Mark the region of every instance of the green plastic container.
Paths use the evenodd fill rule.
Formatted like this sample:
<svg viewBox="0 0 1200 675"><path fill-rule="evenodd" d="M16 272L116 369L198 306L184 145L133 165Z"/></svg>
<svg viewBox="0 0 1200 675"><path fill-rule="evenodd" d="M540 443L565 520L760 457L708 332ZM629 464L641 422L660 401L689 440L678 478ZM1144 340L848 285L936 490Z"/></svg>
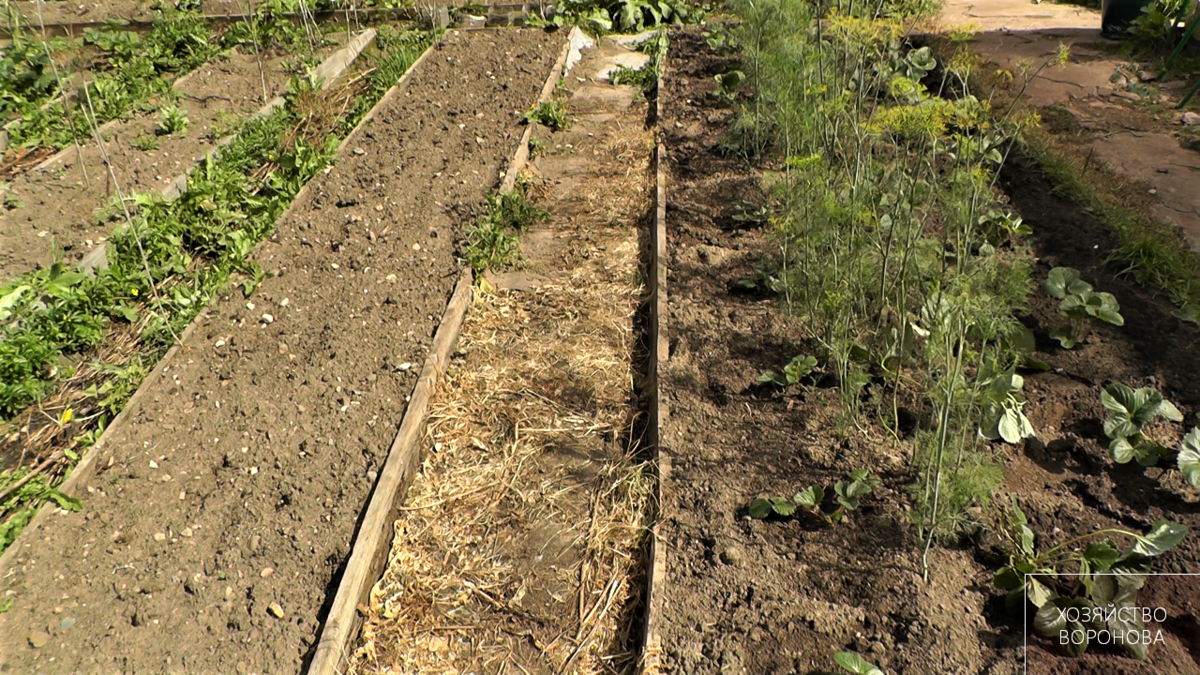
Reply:
<svg viewBox="0 0 1200 675"><path fill-rule="evenodd" d="M1155 0L1103 0L1102 7L1102 33L1108 36L1120 37L1124 36L1137 18L1141 15L1144 8L1151 4Z"/></svg>

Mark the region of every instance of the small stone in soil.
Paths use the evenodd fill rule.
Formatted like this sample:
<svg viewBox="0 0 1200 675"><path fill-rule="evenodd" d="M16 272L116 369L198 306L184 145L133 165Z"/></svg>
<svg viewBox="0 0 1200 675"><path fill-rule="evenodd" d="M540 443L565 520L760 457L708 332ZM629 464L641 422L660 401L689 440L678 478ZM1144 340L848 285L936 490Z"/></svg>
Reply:
<svg viewBox="0 0 1200 675"><path fill-rule="evenodd" d="M272 575L275 571L273 567L266 567L261 571L260 575L262 578L266 578Z"/></svg>
<svg viewBox="0 0 1200 675"><path fill-rule="evenodd" d="M35 631L30 634L28 640L31 646L36 649L39 649L45 646L50 641L50 635L45 631Z"/></svg>
<svg viewBox="0 0 1200 675"><path fill-rule="evenodd" d="M730 546L720 553L720 558L722 562L728 565L738 565L742 562L743 558L742 552L739 548Z"/></svg>
<svg viewBox="0 0 1200 675"><path fill-rule="evenodd" d="M160 542L165 540L166 538L166 534L161 532L157 532L159 533L155 533L154 538L155 540Z"/></svg>
<svg viewBox="0 0 1200 675"><path fill-rule="evenodd" d="M277 618L283 618L284 614L283 608L277 603L273 602L268 606L268 610L271 614Z"/></svg>

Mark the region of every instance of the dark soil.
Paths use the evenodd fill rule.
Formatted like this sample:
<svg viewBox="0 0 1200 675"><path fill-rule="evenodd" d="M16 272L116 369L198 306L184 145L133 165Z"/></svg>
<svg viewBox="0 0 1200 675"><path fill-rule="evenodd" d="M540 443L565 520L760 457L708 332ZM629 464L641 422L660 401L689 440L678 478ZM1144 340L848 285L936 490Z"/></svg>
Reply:
<svg viewBox="0 0 1200 675"><path fill-rule="evenodd" d="M196 165L216 144L214 129L226 136L236 122L255 113L267 102L263 98L264 79L268 100L285 92L290 74L284 69L291 56L265 57L261 76L256 55L236 50L202 65L175 86L181 96L177 105L187 113L190 124L185 134L156 135L160 115L144 114L106 128L102 136L121 194L158 192ZM0 281L62 259L75 263L108 235L116 222L97 222L96 213L114 210L116 190L104 162L104 156L92 138L81 138L83 164L73 148L64 154L61 160L43 169L31 170L11 180L10 194L20 199L23 207L0 211ZM139 150L130 144L139 139L157 138L157 150ZM326 47L317 56L324 59L338 47Z"/></svg>
<svg viewBox="0 0 1200 675"><path fill-rule="evenodd" d="M394 435L459 269L454 256L461 224L472 219L520 137L520 117L537 95L564 37L535 31L448 33L408 84L350 143L350 149L328 173L316 177L256 256L269 274L252 300L230 299L209 310L167 369L169 381L132 411L131 422L110 439L87 488L82 515L58 515L20 541L14 565L0 576L14 607L0 616L0 672L84 672L295 673L309 655L366 499ZM268 613L275 602L282 618Z"/></svg>
<svg viewBox="0 0 1200 675"><path fill-rule="evenodd" d="M779 369L798 353L808 353L801 329L790 324L775 298L741 292L735 281L752 276L755 261L776 251L767 233L731 220L733 199L765 203L756 169L718 149L732 122L732 111L712 98L713 76L737 66L712 54L695 30L674 35L664 86L662 131L668 154L669 331L671 351L663 384L671 415L662 437L675 465L664 487L663 549L668 572L663 619L666 670L675 673L835 673L834 652L852 649L896 673L1023 673L1023 618L1008 616L990 579L1008 555L986 529L957 547L932 549L930 583L921 581L920 554L904 491L913 481L911 450L874 426L837 433L833 417L838 392L815 385L789 397L756 385L759 372ZM1065 353L1047 336L1061 321L1056 307L1035 293L1027 322L1038 336L1039 357L1051 363L1051 373L1026 375L1027 411L1041 437L1022 448L995 446L1006 475L1004 491L1017 494L1043 545L1112 525L1145 531L1159 517L1187 524L1192 532L1179 548L1156 562L1156 572L1199 571L1200 491L1184 486L1177 472L1111 464L1101 426L1100 386L1117 379L1133 386L1156 385L1189 416L1199 408L1197 331L1170 316L1172 307L1105 271L1093 246L1103 227L1076 205L1057 198L1043 177L1018 161L1006 174L1005 189L1016 209L1038 234L1039 283L1051 264L1075 266L1097 288L1118 296L1127 326L1095 328L1087 344ZM1148 662L1137 662L1110 650L1094 649L1083 660L1061 657L1050 644L1030 634L1030 673L1198 673L1200 654L1194 651L1199 577L1163 577L1150 580L1139 604L1165 607L1171 615L1162 645L1152 648ZM829 528L813 518L763 522L749 519L746 508L753 497L788 493L813 484L829 485L857 467L871 468L885 486L839 527ZM1166 423L1154 430L1166 442L1177 443L1185 427Z"/></svg>

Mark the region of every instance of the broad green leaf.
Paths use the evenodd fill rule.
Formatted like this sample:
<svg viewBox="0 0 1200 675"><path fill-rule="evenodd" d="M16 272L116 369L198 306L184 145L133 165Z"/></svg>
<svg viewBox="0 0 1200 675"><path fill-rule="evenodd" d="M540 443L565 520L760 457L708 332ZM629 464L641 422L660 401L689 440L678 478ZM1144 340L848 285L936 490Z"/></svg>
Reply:
<svg viewBox="0 0 1200 675"><path fill-rule="evenodd" d="M1000 435L1007 443L1016 444L1020 442L1022 438L1022 428L1019 417L1020 413L1011 409L1006 409L1000 418L998 426L998 431Z"/></svg>
<svg viewBox="0 0 1200 675"><path fill-rule="evenodd" d="M752 501L749 508L749 514L752 518L759 519L764 519L770 516L772 512L772 505L769 499L757 498Z"/></svg>
<svg viewBox="0 0 1200 675"><path fill-rule="evenodd" d="M7 319L12 315L12 310L16 305L24 294L31 288L27 285L22 285L17 287L11 292L0 298L0 322Z"/></svg>
<svg viewBox="0 0 1200 675"><path fill-rule="evenodd" d="M1053 297L1062 299L1071 294L1081 294L1091 290L1091 286L1081 280L1077 270L1067 267L1058 267L1051 270L1047 279L1043 284L1043 288Z"/></svg>
<svg viewBox="0 0 1200 675"><path fill-rule="evenodd" d="M1093 294L1098 300L1098 306L1092 309L1089 313L1093 316L1113 325L1124 326L1124 318L1119 312L1119 303L1110 293L1102 293Z"/></svg>
<svg viewBox="0 0 1200 675"><path fill-rule="evenodd" d="M1140 434L1140 427L1126 417L1124 413L1117 413L1107 417L1104 421L1103 426L1106 436L1112 439L1119 439L1134 438Z"/></svg>
<svg viewBox="0 0 1200 675"><path fill-rule="evenodd" d="M793 515L796 509L796 504L789 500L783 497L776 497L771 499L771 506L775 513L785 517Z"/></svg>
<svg viewBox="0 0 1200 675"><path fill-rule="evenodd" d="M814 357L807 355L801 355L794 358L784 369L788 384L797 384L804 375L812 371L818 362Z"/></svg>
<svg viewBox="0 0 1200 675"><path fill-rule="evenodd" d="M1070 640L1061 646L1069 656L1081 656L1086 650L1088 645L1086 634L1087 627L1082 623L1071 619L1080 618L1079 613L1090 612L1093 606L1088 600L1081 598L1071 598L1055 596L1041 606L1034 619L1034 629L1037 634L1058 642L1059 635L1064 631L1076 635L1083 634L1083 639L1078 641ZM1076 612L1067 612L1072 608Z"/></svg>
<svg viewBox="0 0 1200 675"><path fill-rule="evenodd" d="M823 490L819 487L814 487L810 486L804 490L799 492L794 495L793 500L796 504L810 508L815 508L819 506L823 499Z"/></svg>
<svg viewBox="0 0 1200 675"><path fill-rule="evenodd" d="M1127 463L1135 457L1135 448L1125 437L1118 437L1111 441L1109 448L1110 455L1113 460L1118 463L1123 464Z"/></svg>
<svg viewBox="0 0 1200 675"><path fill-rule="evenodd" d="M1024 577L1020 574L1011 566L1006 566L997 572L993 578L993 585L997 588L1003 590L1009 590L1024 586Z"/></svg>
<svg viewBox="0 0 1200 675"><path fill-rule="evenodd" d="M758 383L772 383L780 385L786 385L786 380L779 374L773 371L764 371L758 378Z"/></svg>
<svg viewBox="0 0 1200 675"><path fill-rule="evenodd" d="M1083 554L1083 558L1099 571L1108 571L1119 558L1119 552L1110 541L1091 543L1085 550Z"/></svg>
<svg viewBox="0 0 1200 675"><path fill-rule="evenodd" d="M1053 330L1050 335L1053 339L1057 340L1064 349L1071 349L1078 344L1078 338L1071 327L1065 327Z"/></svg>
<svg viewBox="0 0 1200 675"><path fill-rule="evenodd" d="M1035 606L1041 608L1055 596L1052 590L1033 576L1027 577L1026 591L1029 599Z"/></svg>
<svg viewBox="0 0 1200 675"><path fill-rule="evenodd" d="M1140 635L1144 627L1141 611L1120 611L1124 609L1132 609L1137 607L1137 593L1138 587L1128 583L1124 577L1113 575L1093 575L1091 587L1091 596L1096 606L1102 610L1105 621L1104 626L1090 626L1095 629L1104 628L1114 635L1126 635L1133 630ZM1120 642L1123 649L1132 656L1143 661L1147 655L1147 646L1143 641Z"/></svg>
<svg viewBox="0 0 1200 675"><path fill-rule="evenodd" d="M1200 486L1200 427L1196 427L1185 436L1181 444L1177 460L1179 469L1185 480L1192 486Z"/></svg>
<svg viewBox="0 0 1200 675"><path fill-rule="evenodd" d="M858 675L886 675L883 671L873 664L867 661L857 653L849 652L839 652L835 654L835 661L840 667L849 672Z"/></svg>
<svg viewBox="0 0 1200 675"><path fill-rule="evenodd" d="M1137 542L1133 548L1134 552L1153 557L1160 555L1175 547L1187 533L1187 526L1180 524L1170 523L1165 520L1159 520L1153 526L1150 532L1137 538Z"/></svg>
<svg viewBox="0 0 1200 675"><path fill-rule="evenodd" d="M1157 415L1161 416L1169 420L1177 422L1183 422L1183 416L1176 406L1169 401L1163 399L1159 404L1156 411Z"/></svg>

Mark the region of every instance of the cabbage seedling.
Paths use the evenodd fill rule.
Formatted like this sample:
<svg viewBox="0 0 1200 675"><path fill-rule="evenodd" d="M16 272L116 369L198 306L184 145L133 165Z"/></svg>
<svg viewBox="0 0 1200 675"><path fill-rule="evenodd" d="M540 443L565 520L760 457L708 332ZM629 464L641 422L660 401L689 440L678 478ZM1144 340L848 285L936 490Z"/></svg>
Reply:
<svg viewBox="0 0 1200 675"><path fill-rule="evenodd" d="M1095 292L1092 286L1081 279L1077 270L1066 267L1057 267L1052 269L1042 287L1053 297L1060 299L1060 313L1072 320L1068 327L1054 330L1051 334L1066 349L1071 349L1082 339L1087 319L1092 318L1119 326L1124 325L1124 320L1119 311L1119 304L1112 294L1101 292Z"/></svg>
<svg viewBox="0 0 1200 675"><path fill-rule="evenodd" d="M1142 432L1144 426L1159 416L1179 423L1183 418L1181 412L1152 387L1145 387L1135 390L1121 383L1112 383L1101 392L1102 405L1111 412L1104 421L1104 432L1111 440L1109 447L1110 455L1114 461L1123 464L1135 459L1144 466L1154 466L1160 458L1169 455L1170 451L1162 445L1145 438Z"/></svg>
<svg viewBox="0 0 1200 675"><path fill-rule="evenodd" d="M985 372L982 382L983 413L981 420L980 434L990 440L1003 439L1006 443L1015 444L1026 438L1036 437L1034 429L1023 411L1024 402L1018 397L1025 381L1011 369L993 374L989 378Z"/></svg>
<svg viewBox="0 0 1200 675"><path fill-rule="evenodd" d="M772 383L782 386L798 384L801 378L813 370L817 364L816 358L808 355L798 355L785 366L782 374L772 371L764 371L757 380L761 383Z"/></svg>

